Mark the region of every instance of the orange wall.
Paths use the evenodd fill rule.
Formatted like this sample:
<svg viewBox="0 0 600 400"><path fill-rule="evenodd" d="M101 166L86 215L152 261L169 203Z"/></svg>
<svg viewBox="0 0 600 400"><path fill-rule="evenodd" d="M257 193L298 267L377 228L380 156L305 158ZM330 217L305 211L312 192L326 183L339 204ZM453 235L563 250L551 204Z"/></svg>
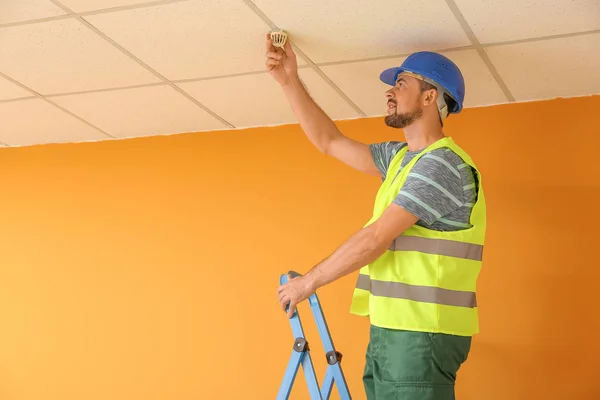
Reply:
<svg viewBox="0 0 600 400"><path fill-rule="evenodd" d="M274 399L290 355L293 340L288 321L278 307L276 293L279 275L289 269L305 271L332 251L367 220L379 180L354 171L314 150L297 126L230 132L203 133L84 144L54 145L0 150L2 177L0 244L0 400L55 400ZM596 262L600 201L599 134L594 118L600 108L600 96L470 109L448 121L447 131L473 156L483 172L489 211L489 232L479 290L482 333L476 337L470 359L459 375L458 393L461 400L600 399L597 377L600 354L598 300L600 269ZM361 377L369 322L348 313L355 274L320 290L319 294L336 344L344 356L343 366L355 399L364 399ZM369 142L398 138L379 118L339 123L344 133ZM300 306L320 380L325 372L324 357L307 304ZM308 399L304 378L300 370L294 399Z"/></svg>

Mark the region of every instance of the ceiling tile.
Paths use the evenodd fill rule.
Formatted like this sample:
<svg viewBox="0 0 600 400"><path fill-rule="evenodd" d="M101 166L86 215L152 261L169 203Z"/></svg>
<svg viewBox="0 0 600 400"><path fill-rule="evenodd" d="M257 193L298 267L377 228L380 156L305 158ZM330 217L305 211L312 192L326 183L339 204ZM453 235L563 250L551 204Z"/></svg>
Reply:
<svg viewBox="0 0 600 400"><path fill-rule="evenodd" d="M13 99L33 96L33 94L10 81L0 76L0 100Z"/></svg>
<svg viewBox="0 0 600 400"><path fill-rule="evenodd" d="M31 99L0 103L0 142L10 145L29 145L51 143L91 141L107 139L107 136L47 102L42 99Z"/></svg>
<svg viewBox="0 0 600 400"><path fill-rule="evenodd" d="M166 85L145 87L52 97L51 100L117 138L167 134L222 129L226 126L171 87Z"/></svg>
<svg viewBox="0 0 600 400"><path fill-rule="evenodd" d="M281 88L267 73L252 75L207 80L178 84L181 88L237 127L245 127L262 126L298 123ZM330 117L334 119L353 118L359 116L313 69L303 68L300 72L300 77L305 83L311 95Z"/></svg>
<svg viewBox="0 0 600 400"><path fill-rule="evenodd" d="M385 92L390 87L379 80L379 76L382 71L387 68L399 65L403 62L404 57L378 60L355 62L336 65L321 66L320 69L360 108L369 116L385 115L387 109Z"/></svg>
<svg viewBox="0 0 600 400"><path fill-rule="evenodd" d="M600 34L578 36L516 44L488 47L486 51L501 76L514 96L518 100L532 100L589 95L600 93L600 80L597 75L600 68Z"/></svg>
<svg viewBox="0 0 600 400"><path fill-rule="evenodd" d="M385 91L390 88L379 80L379 76L382 71L388 68L401 65L405 58L395 58L331 65L319 67L337 86L369 116L376 116L385 115L387 109ZM460 67L466 82L465 107L495 104L506 102L506 98L498 85L478 54L475 50L457 50L459 51L441 52L452 60Z"/></svg>
<svg viewBox="0 0 600 400"><path fill-rule="evenodd" d="M299 70L299 75L306 86L310 95L328 115L331 118L336 120L361 117L359 113L353 109L351 105L345 100L322 78L312 69L307 68Z"/></svg>
<svg viewBox="0 0 600 400"><path fill-rule="evenodd" d="M39 93L48 94L81 91L148 83L160 80L75 19L65 19L31 24L2 28L2 46L0 46L0 71Z"/></svg>
<svg viewBox="0 0 600 400"><path fill-rule="evenodd" d="M228 2L209 0L198 0L89 16L85 17L92 24L169 79L174 80L217 76L265 70L265 40L269 28L262 20L240 1L236 6Z"/></svg>
<svg viewBox="0 0 600 400"><path fill-rule="evenodd" d="M242 127L283 124L296 122L293 114L281 89L267 73L261 74L215 79L184 83L179 83L178 86L191 95L203 104L237 127Z"/></svg>
<svg viewBox="0 0 600 400"><path fill-rule="evenodd" d="M307 0L300 1L290 0L252 0L279 27L287 31L295 44L305 52L307 56L317 63L358 59L382 56L406 54L419 49L438 49L464 46L471 44L464 32L444 0L416 1L400 3L396 0L361 0L353 1L351 6L339 1Z"/></svg>
<svg viewBox="0 0 600 400"><path fill-rule="evenodd" d="M488 1L454 0L479 41L485 43L506 41L600 29L600 2L595 0L579 1L551 0L502 0Z"/></svg>
<svg viewBox="0 0 600 400"><path fill-rule="evenodd" d="M5 24L39 19L59 16L67 14L49 0L4 0L0 2L0 24Z"/></svg>
<svg viewBox="0 0 600 400"><path fill-rule="evenodd" d="M62 4L72 10L73 12L80 13L97 10L106 9L123 6L139 5L152 2L156 2L156 0L60 0L61 4Z"/></svg>
<svg viewBox="0 0 600 400"><path fill-rule="evenodd" d="M464 107L486 106L504 103L508 101L502 90L479 55L476 50L459 50L442 53L456 63L460 68L465 80L465 94Z"/></svg>

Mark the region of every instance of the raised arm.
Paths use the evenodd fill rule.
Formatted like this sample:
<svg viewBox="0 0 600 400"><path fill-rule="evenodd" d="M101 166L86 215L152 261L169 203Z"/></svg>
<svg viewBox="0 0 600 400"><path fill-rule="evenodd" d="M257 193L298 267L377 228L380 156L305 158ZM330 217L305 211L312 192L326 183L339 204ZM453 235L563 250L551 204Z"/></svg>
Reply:
<svg viewBox="0 0 600 400"><path fill-rule="evenodd" d="M333 122L312 98L299 78L296 56L288 40L283 49L273 46L269 33L267 34L266 51L266 67L271 76L279 83L294 113L307 137L316 148L323 153L329 155L362 172L372 175L382 176L374 162L368 145L344 136Z"/></svg>

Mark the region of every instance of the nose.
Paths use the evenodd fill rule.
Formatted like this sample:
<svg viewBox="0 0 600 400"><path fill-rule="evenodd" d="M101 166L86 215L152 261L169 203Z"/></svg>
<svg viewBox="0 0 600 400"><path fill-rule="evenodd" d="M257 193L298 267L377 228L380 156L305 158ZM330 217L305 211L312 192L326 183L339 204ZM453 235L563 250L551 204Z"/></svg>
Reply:
<svg viewBox="0 0 600 400"><path fill-rule="evenodd" d="M395 96L393 92L393 88L390 89L385 92L386 99L389 100L387 101L394 99L395 101Z"/></svg>

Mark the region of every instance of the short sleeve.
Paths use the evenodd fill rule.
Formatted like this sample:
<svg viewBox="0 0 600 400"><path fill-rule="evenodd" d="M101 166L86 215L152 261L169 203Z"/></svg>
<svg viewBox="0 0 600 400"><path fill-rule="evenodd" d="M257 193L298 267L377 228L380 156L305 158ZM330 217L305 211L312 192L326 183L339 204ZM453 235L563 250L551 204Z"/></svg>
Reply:
<svg viewBox="0 0 600 400"><path fill-rule="evenodd" d="M457 163L457 157L452 157L453 152L449 152L443 149L439 149L425 155L415 163L394 202L414 215L427 224L431 224L463 206L464 202L464 190L460 173Z"/></svg>
<svg viewBox="0 0 600 400"><path fill-rule="evenodd" d="M403 142L391 141L390 142L386 142L370 144L369 146L373 160L376 166L380 172L383 178L386 176L388 168L393 157L407 144Z"/></svg>

